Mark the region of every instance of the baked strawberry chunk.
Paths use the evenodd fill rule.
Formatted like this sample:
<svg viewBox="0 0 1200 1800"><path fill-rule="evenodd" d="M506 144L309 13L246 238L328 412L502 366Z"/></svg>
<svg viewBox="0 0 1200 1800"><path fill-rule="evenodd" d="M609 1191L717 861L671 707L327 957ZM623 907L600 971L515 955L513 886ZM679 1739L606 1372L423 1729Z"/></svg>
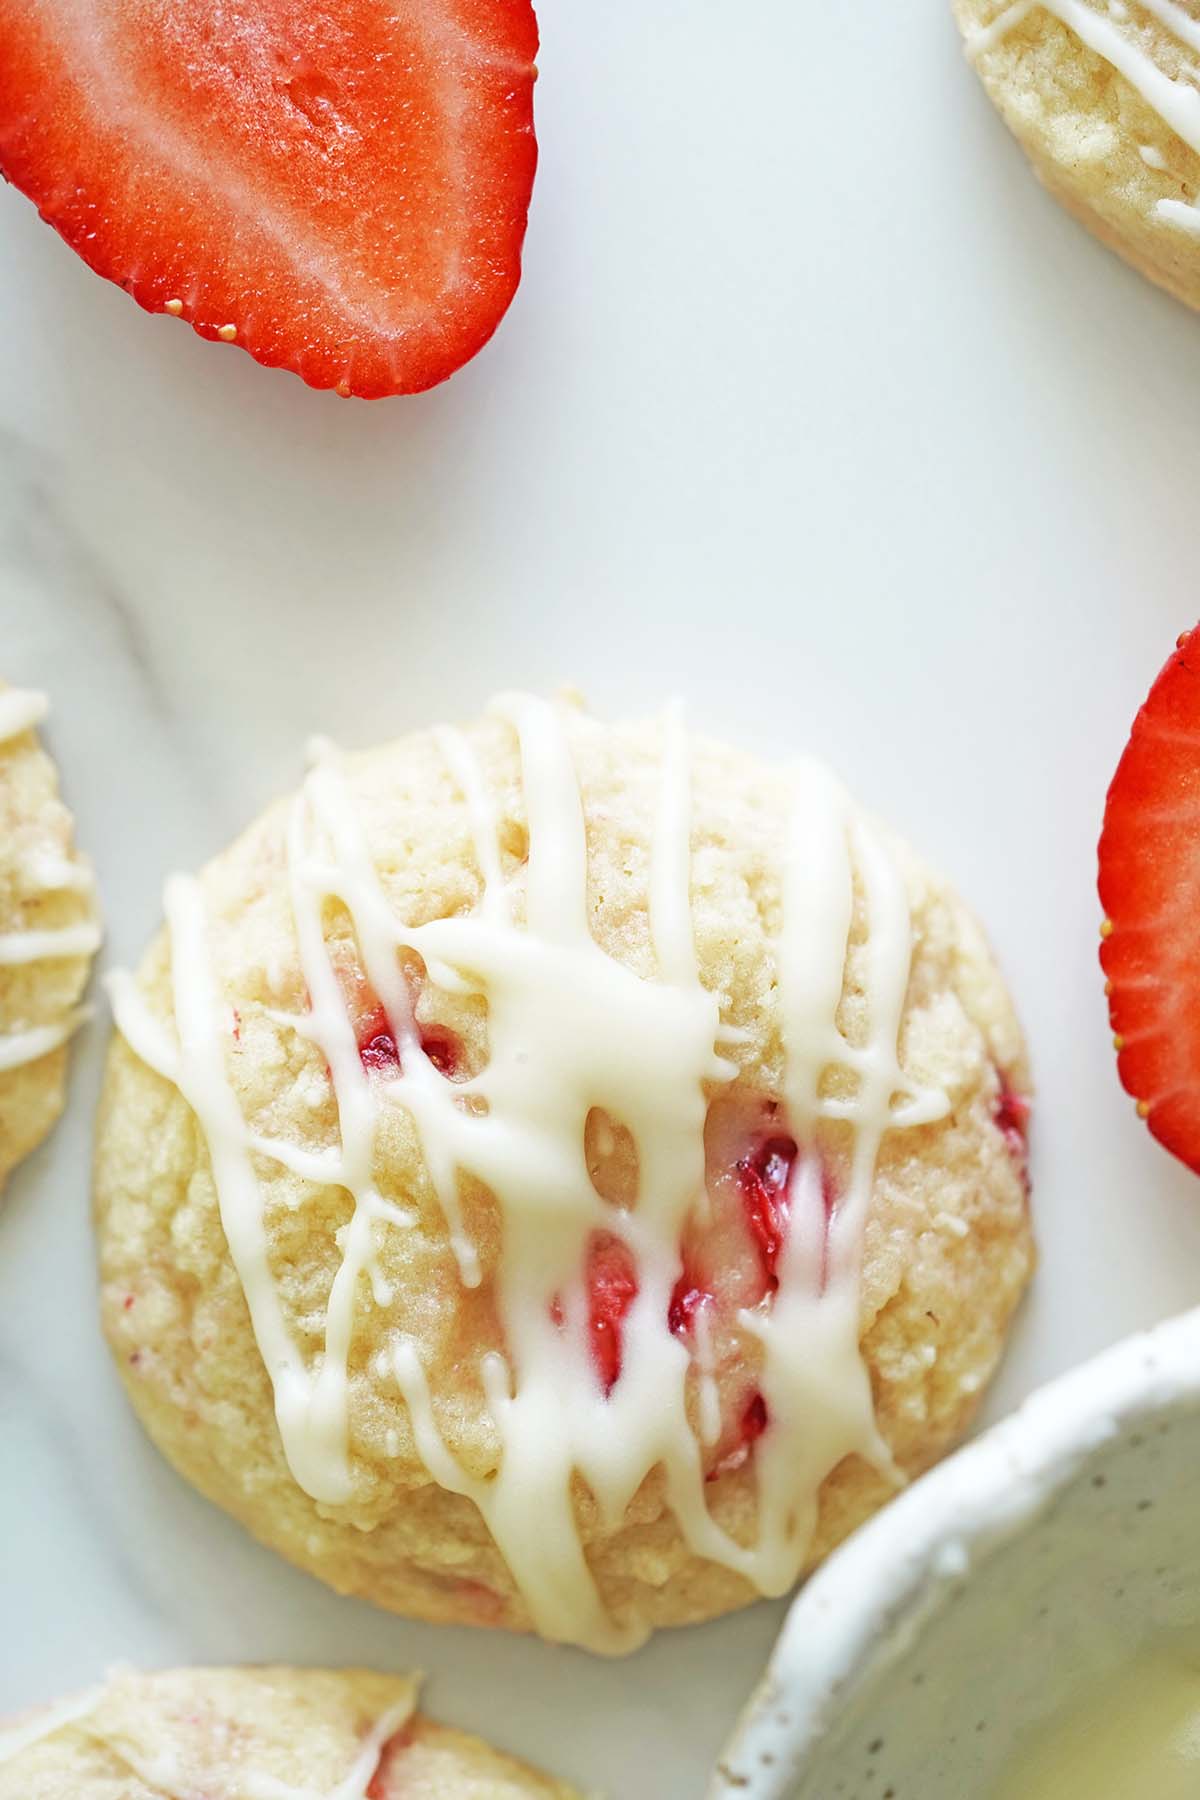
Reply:
<svg viewBox="0 0 1200 1800"><path fill-rule="evenodd" d="M416 1721L410 1720L387 1740L381 1750L379 1763L365 1790L366 1800L395 1800L395 1796L402 1791L400 1764L415 1741L416 1733Z"/></svg>
<svg viewBox="0 0 1200 1800"><path fill-rule="evenodd" d="M762 1394L755 1389L743 1408L731 1435L731 1441L719 1448L717 1456L706 1474L706 1480L711 1482L744 1466L751 1456L754 1445L767 1429L769 1422L768 1410Z"/></svg>
<svg viewBox="0 0 1200 1800"><path fill-rule="evenodd" d="M631 1252L623 1242L610 1234L596 1232L590 1240L586 1276L588 1303L588 1339L592 1362L605 1394L610 1394L621 1373L623 1358L622 1323L638 1292L638 1280Z"/></svg>
<svg viewBox="0 0 1200 1800"><path fill-rule="evenodd" d="M357 1037L360 1058L365 1069L386 1079L398 1076L402 1070L399 1050L384 1009L377 1001L358 1022ZM418 1026L421 1048L434 1066L447 1078L454 1079L461 1071L462 1045L457 1033L447 1027L433 1023Z"/></svg>
<svg viewBox="0 0 1200 1800"><path fill-rule="evenodd" d="M668 1310L668 1323L670 1331L677 1337L687 1337L694 1329L696 1316L700 1308L712 1301L714 1295L695 1270L689 1268L685 1261L684 1271L678 1279L672 1293Z"/></svg>
<svg viewBox="0 0 1200 1800"><path fill-rule="evenodd" d="M1031 1107L1029 1099L1017 1091L1006 1074L999 1072L1000 1088L993 1109L993 1119L1004 1139L1008 1151L1019 1171L1028 1193L1030 1189L1028 1132Z"/></svg>
<svg viewBox="0 0 1200 1800"><path fill-rule="evenodd" d="M95 271L124 287L145 309L182 315L204 337L238 343L263 364L289 368L313 386L370 398L427 389L451 375L489 339L515 293L536 156L531 110L537 26L528 0L244 0L237 6L218 0L87 0L0 0L0 169Z"/></svg>
<svg viewBox="0 0 1200 1800"><path fill-rule="evenodd" d="M736 1166L737 1181L743 1199L747 1224L758 1250L766 1283L772 1290L778 1283L777 1266L786 1231L790 1182L797 1154L797 1144L789 1137L778 1136L766 1139L749 1155L739 1160Z"/></svg>
<svg viewBox="0 0 1200 1800"><path fill-rule="evenodd" d="M359 1057L367 1073L375 1073L387 1078L394 1078L400 1073L400 1061L397 1043L388 1024L384 1010L380 1005L367 1019L358 1034Z"/></svg>

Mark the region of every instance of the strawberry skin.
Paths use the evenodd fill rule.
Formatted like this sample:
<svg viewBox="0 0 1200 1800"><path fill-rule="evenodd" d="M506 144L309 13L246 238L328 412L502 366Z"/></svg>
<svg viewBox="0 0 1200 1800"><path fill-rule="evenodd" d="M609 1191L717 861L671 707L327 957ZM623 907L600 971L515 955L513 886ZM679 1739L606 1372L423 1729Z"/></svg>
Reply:
<svg viewBox="0 0 1200 1800"><path fill-rule="evenodd" d="M1194 1170L1200 1173L1200 628L1182 636L1140 711L1109 790L1099 850L1099 894L1105 914L1101 950L1120 1077L1156 1139Z"/></svg>
<svg viewBox="0 0 1200 1800"><path fill-rule="evenodd" d="M313 386L368 397L428 389L460 368L491 336L515 292L536 156L531 107L538 28L527 0L0 0L0 169L94 270L125 288L145 309L182 315L202 336L237 342L261 363L291 369Z"/></svg>

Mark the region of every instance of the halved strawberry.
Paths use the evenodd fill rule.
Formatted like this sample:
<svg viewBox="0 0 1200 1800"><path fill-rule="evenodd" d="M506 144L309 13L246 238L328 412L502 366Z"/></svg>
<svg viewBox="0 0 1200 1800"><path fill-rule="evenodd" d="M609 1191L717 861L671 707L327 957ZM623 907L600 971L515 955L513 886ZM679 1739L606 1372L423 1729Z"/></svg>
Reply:
<svg viewBox="0 0 1200 1800"><path fill-rule="evenodd" d="M0 0L0 168L95 271L125 287L144 308L183 315L202 336L238 342L262 363L292 369L313 386L369 397L427 389L451 375L489 339L515 292L536 156L531 107L538 29L528 0L146 0Z"/></svg>
<svg viewBox="0 0 1200 1800"><path fill-rule="evenodd" d="M1099 893L1105 914L1100 960L1108 978L1109 1007L1122 1083L1134 1097L1154 1136L1190 1167L1200 1173L1200 628L1182 636L1140 711L1109 790L1099 850Z"/></svg>

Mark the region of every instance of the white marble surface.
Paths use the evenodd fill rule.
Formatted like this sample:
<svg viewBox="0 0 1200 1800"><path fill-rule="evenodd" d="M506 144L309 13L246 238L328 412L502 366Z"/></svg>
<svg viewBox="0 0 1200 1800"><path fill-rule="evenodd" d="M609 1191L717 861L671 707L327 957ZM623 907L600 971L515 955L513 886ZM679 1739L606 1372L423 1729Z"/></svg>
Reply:
<svg viewBox="0 0 1200 1800"><path fill-rule="evenodd" d="M818 749L965 887L988 921L1030 1028L1041 1093L1034 1161L1044 1267L990 1410L995 1415L1043 1375L1197 1297L1200 1188L1151 1145L1116 1086L1095 952L1094 848L1104 789L1135 708L1178 629L1195 621L1195 480L1200 448L1200 324L1095 246L1042 195L965 69L942 5L823 7L762 0L750 16L673 0L545 1L539 131L543 154L521 293L495 344L446 388L417 400L347 406L144 314L74 260L15 193L0 193L0 668L54 693L51 739L102 884L112 961L132 959L156 920L163 872L209 854L299 769L302 739L317 728L355 745L477 704L498 685L577 682L603 711L640 708L681 689L697 721L766 750ZM334 1597L258 1548L169 1474L130 1420L96 1332L88 1219L89 1133L105 1025L80 1041L66 1122L14 1181L0 1220L0 1710L83 1684L111 1659L352 1658L428 1668L438 1709L623 1800L692 1798L778 1627L778 1607L661 1640L628 1664L402 1622Z"/></svg>

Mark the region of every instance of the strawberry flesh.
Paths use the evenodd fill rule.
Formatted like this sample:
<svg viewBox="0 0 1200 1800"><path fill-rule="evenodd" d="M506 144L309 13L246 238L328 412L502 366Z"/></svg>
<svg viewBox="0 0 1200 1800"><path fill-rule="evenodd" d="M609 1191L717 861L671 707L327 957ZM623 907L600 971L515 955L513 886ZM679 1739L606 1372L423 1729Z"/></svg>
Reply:
<svg viewBox="0 0 1200 1800"><path fill-rule="evenodd" d="M668 1326L673 1335L682 1338L691 1334L697 1312L713 1298L711 1291L686 1264L676 1283L668 1305Z"/></svg>
<svg viewBox="0 0 1200 1800"><path fill-rule="evenodd" d="M1007 1075L1001 1072L999 1091L993 1109L993 1121L1005 1140L1006 1147L1018 1168L1027 1191L1031 1186L1028 1165L1028 1130L1031 1107L1028 1099L1013 1088Z"/></svg>
<svg viewBox="0 0 1200 1800"><path fill-rule="evenodd" d="M457 1079L462 1072L462 1043L457 1033L448 1027L435 1024L419 1025L420 1046L431 1064L447 1079Z"/></svg>
<svg viewBox="0 0 1200 1800"><path fill-rule="evenodd" d="M788 1210L788 1193L798 1145L789 1137L778 1136L766 1139L751 1155L738 1161L736 1173L749 1230L757 1248L767 1288L771 1290L778 1286L777 1265L786 1232Z"/></svg>
<svg viewBox="0 0 1200 1800"><path fill-rule="evenodd" d="M366 1800L393 1800L399 1791L394 1782L399 1772L395 1765L399 1763L415 1741L415 1721L410 1720L388 1739L382 1747L377 1767L365 1790Z"/></svg>
<svg viewBox="0 0 1200 1800"><path fill-rule="evenodd" d="M676 1337L692 1343L702 1310L709 1321L708 1352L718 1373L722 1397L723 1427L705 1475L709 1482L745 1466L769 1422L766 1402L758 1388L747 1388L740 1374L743 1351L738 1320L743 1309L771 1303L779 1284L779 1263L788 1234L792 1183L801 1153L796 1140L778 1127L784 1122L778 1103L746 1103L745 1098L713 1128L707 1143L709 1206L704 1215L694 1215L685 1232L681 1268L668 1304L668 1326ZM832 1177L821 1160L821 1190L827 1220L836 1198Z"/></svg>
<svg viewBox="0 0 1200 1800"><path fill-rule="evenodd" d="M262 363L291 369L313 386L368 397L423 390L447 378L489 339L514 294L537 154L531 117L537 26L529 0L329 0L247 0L235 7L218 0L90 0L82 7L51 0L0 0L0 169L94 270L125 288L145 309L182 315L204 337L235 341Z"/></svg>
<svg viewBox="0 0 1200 1800"><path fill-rule="evenodd" d="M1106 919L1100 959L1108 979L1110 1020L1116 1037L1120 1080L1135 1099L1155 1138L1200 1174L1200 846L1200 630L1183 636L1139 712L1109 790L1099 848L1099 892Z"/></svg>
<svg viewBox="0 0 1200 1800"><path fill-rule="evenodd" d="M586 1273L588 1308L588 1339L592 1362L604 1393L609 1395L620 1376L623 1360L622 1323L638 1292L637 1275L631 1252L620 1239L606 1233L594 1233L589 1243Z"/></svg>
<svg viewBox="0 0 1200 1800"><path fill-rule="evenodd" d="M766 1405L762 1395L756 1392L748 1404L742 1419L742 1438L745 1445L751 1444L766 1431L768 1423L768 1415Z"/></svg>
<svg viewBox="0 0 1200 1800"><path fill-rule="evenodd" d="M756 1389L743 1409L732 1444L719 1455L706 1474L706 1480L711 1482L744 1466L752 1454L754 1445L767 1429L769 1418L765 1400Z"/></svg>
<svg viewBox="0 0 1200 1800"><path fill-rule="evenodd" d="M397 1043L389 1027L384 1009L381 1005L374 1009L360 1028L358 1034L359 1056L365 1070L386 1078L394 1078L400 1073L400 1061Z"/></svg>
<svg viewBox="0 0 1200 1800"><path fill-rule="evenodd" d="M394 1079L401 1073L401 1064L398 1047L382 1004L376 1002L358 1023L357 1034L360 1060L369 1074L377 1074L385 1079ZM458 1035L448 1027L430 1024L418 1027L421 1047L432 1064L448 1079L455 1079L461 1073L462 1045Z"/></svg>
<svg viewBox="0 0 1200 1800"><path fill-rule="evenodd" d="M592 1366L606 1398L610 1394L621 1374L623 1363L623 1321L639 1290L637 1272L631 1252L621 1239L608 1232L594 1232L588 1242L584 1275L587 1304L587 1342ZM550 1302L549 1311L553 1323L560 1331L565 1325L566 1317L561 1299L557 1294Z"/></svg>

